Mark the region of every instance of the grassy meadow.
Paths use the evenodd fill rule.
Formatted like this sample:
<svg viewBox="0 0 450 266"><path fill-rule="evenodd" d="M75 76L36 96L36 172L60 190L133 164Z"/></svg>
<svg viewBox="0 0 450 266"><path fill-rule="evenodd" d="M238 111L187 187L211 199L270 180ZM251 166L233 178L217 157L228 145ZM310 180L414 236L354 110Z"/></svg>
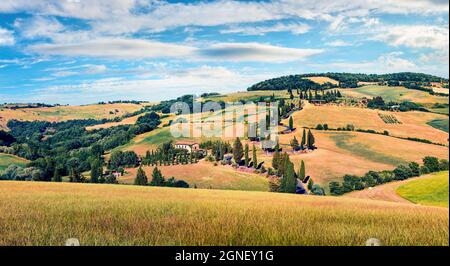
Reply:
<svg viewBox="0 0 450 266"><path fill-rule="evenodd" d="M439 129L448 133L449 131L449 119L434 119L436 120L428 121L430 122L426 123L433 127Z"/></svg>
<svg viewBox="0 0 450 266"><path fill-rule="evenodd" d="M449 208L449 174L448 170L443 172L435 173L430 175L426 178L417 179L406 183L397 188L396 192L402 197L412 202L423 205L438 206L445 207Z"/></svg>
<svg viewBox="0 0 450 266"><path fill-rule="evenodd" d="M20 166L25 166L28 162L28 160L18 157L13 155L0 153L0 171L4 170L5 169L10 165L14 164Z"/></svg>
<svg viewBox="0 0 450 266"><path fill-rule="evenodd" d="M67 238L77 237L83 245L279 245L365 245L365 241L370 238L378 238L383 245L448 245L449 223L448 209L377 201L331 197L303 196L277 193L141 187L120 185L107 185L56 183L14 182L7 181L0 184L0 245L62 245Z"/></svg>

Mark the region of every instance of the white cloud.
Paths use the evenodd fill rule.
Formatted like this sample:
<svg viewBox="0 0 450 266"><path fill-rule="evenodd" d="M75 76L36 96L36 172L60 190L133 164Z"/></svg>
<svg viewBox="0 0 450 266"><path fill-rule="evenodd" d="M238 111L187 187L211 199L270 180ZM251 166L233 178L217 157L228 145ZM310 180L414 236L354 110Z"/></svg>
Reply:
<svg viewBox="0 0 450 266"><path fill-rule="evenodd" d="M282 63L280 62L300 61L305 59L308 57L322 53L324 51L320 49L304 49L288 48L256 43L220 43L218 44L214 44L206 48L204 48L199 51L201 58L213 60L236 61L248 61L269 62Z"/></svg>
<svg viewBox="0 0 450 266"><path fill-rule="evenodd" d="M197 47L145 40L134 39L103 38L86 42L53 44L39 44L30 46L28 50L39 54L48 55L78 56L87 57L97 57L123 59L165 58L173 58L186 60L203 61L236 61L281 62L298 61L323 52L323 50L317 49L304 49L280 47L267 44L251 43L219 43L210 45L206 47Z"/></svg>
<svg viewBox="0 0 450 266"><path fill-rule="evenodd" d="M340 62L328 63L325 65L312 65L323 71L344 72L367 73L383 73L406 72L412 72L419 71L420 68L413 62L409 60L402 58L403 52L391 52L380 56L375 60L371 61L349 62Z"/></svg>
<svg viewBox="0 0 450 266"><path fill-rule="evenodd" d="M1 0L0 5L0 12L18 12L23 11L33 14L80 18L88 21L96 31L110 34L131 33L142 31L161 31L182 26L214 26L230 24L250 23L288 19L326 20L334 23L331 28L338 26L339 21L344 22L345 18L360 17L366 17L372 14L388 13L395 14L444 14L449 12L448 1L443 0L339 0L335 1L323 0L314 1L306 0L282 0L246 2L242 1L222 0L205 2L201 1L193 3L170 3L165 1L149 0L64 0Z"/></svg>
<svg viewBox="0 0 450 266"><path fill-rule="evenodd" d="M352 46L353 45L352 43L341 40L336 40L326 43L327 46L338 47L348 46Z"/></svg>
<svg viewBox="0 0 450 266"><path fill-rule="evenodd" d="M15 28L20 32L22 37L29 39L40 38L47 38L54 39L56 35L64 30L64 26L55 18L46 18L41 16L37 16L30 19L16 19L14 23Z"/></svg>
<svg viewBox="0 0 450 266"><path fill-rule="evenodd" d="M101 65L85 64L87 65L74 66L70 67L52 68L45 69L45 71L51 71L54 73L50 74L54 77L64 77L87 74L88 75L92 75L105 73L107 71L107 67L105 65Z"/></svg>
<svg viewBox="0 0 450 266"><path fill-rule="evenodd" d="M15 44L15 39L12 31L10 31L6 29L0 28L0 46L10 46Z"/></svg>
<svg viewBox="0 0 450 266"><path fill-rule="evenodd" d="M38 102L43 101L48 102L70 104L91 103L105 100L122 99L139 99L153 101L178 97L183 94L210 92L212 91L221 92L227 92L240 90L244 90L249 86L254 83L271 77L281 75L281 73L263 73L258 74L237 72L223 67L216 67L205 65L199 67L180 70L173 70L159 73L158 78L131 80L120 78L111 78L82 82L78 84L70 85L53 86L36 90L30 95L26 96L28 101Z"/></svg>
<svg viewBox="0 0 450 266"><path fill-rule="evenodd" d="M278 23L272 26L233 26L227 29L219 31L224 34L232 34L237 33L245 35L263 35L267 33L274 32L290 32L296 35L304 34L310 30L310 26L306 24L300 23L292 23L288 24Z"/></svg>
<svg viewBox="0 0 450 266"><path fill-rule="evenodd" d="M72 43L39 44L28 47L29 51L41 54L48 55L80 56L85 57L123 58L130 59L156 58L163 57L182 57L191 54L195 49L191 47L162 42L134 39L104 38L100 38L95 40L84 42Z"/></svg>
<svg viewBox="0 0 450 266"><path fill-rule="evenodd" d="M449 31L448 27L444 27L423 25L410 25L390 26L386 25L383 29L372 38L376 39L381 40L393 46L404 46L412 48L421 48L444 49L448 49L449 43Z"/></svg>

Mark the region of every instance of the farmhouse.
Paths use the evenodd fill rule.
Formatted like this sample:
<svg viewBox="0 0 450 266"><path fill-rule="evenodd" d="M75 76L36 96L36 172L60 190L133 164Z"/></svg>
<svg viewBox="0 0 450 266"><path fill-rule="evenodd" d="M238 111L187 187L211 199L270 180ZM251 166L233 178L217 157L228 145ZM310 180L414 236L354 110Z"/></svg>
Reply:
<svg viewBox="0 0 450 266"><path fill-rule="evenodd" d="M200 149L200 148L199 144L195 142L185 141L178 141L180 142L176 142L174 146L175 146L176 149L184 149L188 151L189 153L199 151Z"/></svg>
<svg viewBox="0 0 450 266"><path fill-rule="evenodd" d="M324 104L327 102L324 100L319 100L313 99L309 101L311 102L310 103L317 106L318 104L319 106Z"/></svg>

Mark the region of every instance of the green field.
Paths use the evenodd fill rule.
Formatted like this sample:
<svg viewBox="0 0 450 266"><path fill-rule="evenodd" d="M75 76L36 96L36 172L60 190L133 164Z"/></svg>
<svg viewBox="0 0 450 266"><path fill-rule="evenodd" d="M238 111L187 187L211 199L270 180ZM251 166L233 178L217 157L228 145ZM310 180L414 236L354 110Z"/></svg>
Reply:
<svg viewBox="0 0 450 266"><path fill-rule="evenodd" d="M2 181L0 187L0 245L62 245L67 238L78 238L82 245L284 245L351 245L356 246L365 245L366 239L377 237L383 245L448 245L449 223L448 209L337 197L306 196L265 192L230 191L144 187L121 185L107 185Z"/></svg>
<svg viewBox="0 0 450 266"><path fill-rule="evenodd" d="M412 181L405 184L401 186L397 189L397 193L404 198L418 204L434 206L449 207L449 174L448 170L443 172L435 173L431 177Z"/></svg>
<svg viewBox="0 0 450 266"><path fill-rule="evenodd" d="M25 166L28 162L28 161L22 158L12 155L0 153L0 171L1 171L7 168L9 165L14 164L20 166Z"/></svg>
<svg viewBox="0 0 450 266"><path fill-rule="evenodd" d="M337 147L345 150L350 152L355 155L359 156L374 162L382 163L390 165L395 166L405 163L405 161L401 158L386 154L377 152L373 150L367 145L350 141L356 136L346 133L334 133L329 137L335 142Z"/></svg>
<svg viewBox="0 0 450 266"><path fill-rule="evenodd" d="M429 122L427 124L433 127L444 131L448 133L449 131L449 120L448 118L446 119L436 119Z"/></svg>
<svg viewBox="0 0 450 266"><path fill-rule="evenodd" d="M445 107L441 108L428 108L429 111L430 109L430 111L435 113L449 115L449 107Z"/></svg>

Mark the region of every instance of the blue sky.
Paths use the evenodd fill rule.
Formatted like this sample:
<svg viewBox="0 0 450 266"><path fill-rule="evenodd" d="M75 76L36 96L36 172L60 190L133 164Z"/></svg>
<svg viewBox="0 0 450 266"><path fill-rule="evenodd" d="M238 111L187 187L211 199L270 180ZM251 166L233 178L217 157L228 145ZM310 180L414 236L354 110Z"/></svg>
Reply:
<svg viewBox="0 0 450 266"><path fill-rule="evenodd" d="M332 71L337 72L384 73L407 71L422 72L449 78L449 5L447 0L350 0L318 1L298 0L232 1L83 0L1 0L0 5L0 102L39 102L69 104L84 104L112 100L146 100L153 101L171 98L188 93L243 91L251 84L265 79L288 74Z"/></svg>

